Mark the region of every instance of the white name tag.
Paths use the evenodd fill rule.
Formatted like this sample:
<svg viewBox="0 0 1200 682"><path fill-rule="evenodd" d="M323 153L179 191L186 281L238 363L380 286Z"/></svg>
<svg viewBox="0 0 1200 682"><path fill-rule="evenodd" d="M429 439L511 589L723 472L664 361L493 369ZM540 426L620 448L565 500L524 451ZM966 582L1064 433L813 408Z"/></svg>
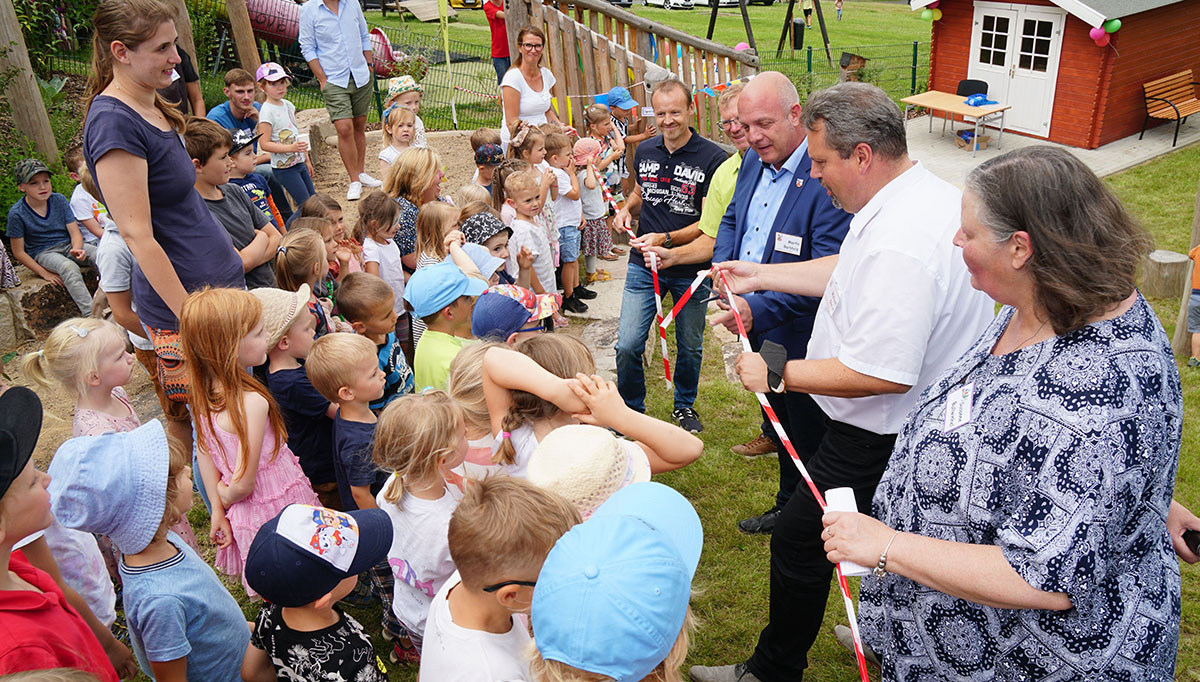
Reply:
<svg viewBox="0 0 1200 682"><path fill-rule="evenodd" d="M655 115L653 107L649 106L645 106L641 108L641 113L643 117L648 118L653 118Z"/></svg>
<svg viewBox="0 0 1200 682"><path fill-rule="evenodd" d="M969 422L971 418L973 391L973 383L969 383L951 391L947 396L944 427L944 432L950 432Z"/></svg>
<svg viewBox="0 0 1200 682"><path fill-rule="evenodd" d="M776 233L774 249L781 252L796 256L800 256L802 251L803 237L781 233Z"/></svg>
<svg viewBox="0 0 1200 682"><path fill-rule="evenodd" d="M171 81L172 83L179 79L180 75L178 71L176 70L172 70L171 75Z"/></svg>

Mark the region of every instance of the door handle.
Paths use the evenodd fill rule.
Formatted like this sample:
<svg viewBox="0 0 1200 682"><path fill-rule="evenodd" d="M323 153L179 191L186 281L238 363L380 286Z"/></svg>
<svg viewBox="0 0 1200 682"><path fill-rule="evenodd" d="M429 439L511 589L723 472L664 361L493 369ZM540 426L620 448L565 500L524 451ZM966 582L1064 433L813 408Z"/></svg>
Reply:
<svg viewBox="0 0 1200 682"><path fill-rule="evenodd" d="M1010 65L1010 71L1009 75L1010 79L1014 77L1015 77L1015 64Z"/></svg>

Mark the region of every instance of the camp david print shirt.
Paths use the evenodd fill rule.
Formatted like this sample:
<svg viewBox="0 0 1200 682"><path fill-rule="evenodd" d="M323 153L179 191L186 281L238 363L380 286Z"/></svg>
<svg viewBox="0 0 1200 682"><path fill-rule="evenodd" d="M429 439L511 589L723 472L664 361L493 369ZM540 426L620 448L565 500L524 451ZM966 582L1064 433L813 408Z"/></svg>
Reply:
<svg viewBox="0 0 1200 682"><path fill-rule="evenodd" d="M642 204L638 230L639 234L671 232L695 224L699 219L710 181L718 167L728 158L728 154L714 143L700 136L694 128L690 128L691 136L685 145L672 153L665 146L662 135L655 136L638 145L633 168L641 191ZM694 277L697 272L709 266L707 262L674 266L660 271L663 277ZM630 267L645 267L643 255L638 250L630 249Z"/></svg>

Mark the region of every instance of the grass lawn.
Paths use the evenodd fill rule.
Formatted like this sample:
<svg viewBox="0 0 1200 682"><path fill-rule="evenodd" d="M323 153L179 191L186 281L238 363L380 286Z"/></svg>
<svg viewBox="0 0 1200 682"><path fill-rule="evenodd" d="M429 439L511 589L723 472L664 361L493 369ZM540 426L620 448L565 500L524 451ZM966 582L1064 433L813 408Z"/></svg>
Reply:
<svg viewBox="0 0 1200 682"><path fill-rule="evenodd" d="M922 20L903 3L846 0L843 22L835 21L832 2L828 2L826 20L831 46L838 47L887 45L930 40L930 23ZM664 24L698 37L706 37L710 8L698 7L692 10L665 10L640 4L640 0L635 0L635 5L630 9L636 14ZM770 6L754 5L747 8L760 54L776 48L783 25L787 4L781 0ZM462 9L450 24L449 35L452 40L489 45L490 36L483 10ZM714 41L731 47L747 39L738 8L719 8L714 34ZM385 20L379 11L369 11L366 16L369 22L387 26L403 26L406 30L423 35L438 35L437 22L422 23L410 18L403 22L391 11ZM819 29L814 16L814 29L805 36L805 45L821 45ZM797 6L795 16L803 16Z"/></svg>

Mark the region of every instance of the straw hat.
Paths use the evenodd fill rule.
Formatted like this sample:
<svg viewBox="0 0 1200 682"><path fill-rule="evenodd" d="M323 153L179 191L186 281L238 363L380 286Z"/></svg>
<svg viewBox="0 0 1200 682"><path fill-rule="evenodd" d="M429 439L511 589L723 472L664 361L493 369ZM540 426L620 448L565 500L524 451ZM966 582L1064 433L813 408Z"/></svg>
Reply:
<svg viewBox="0 0 1200 682"><path fill-rule="evenodd" d="M586 518L618 490L634 482L648 481L650 477L649 463L637 444L627 441L620 441L605 428L580 424L559 427L546 436L531 455L526 470L527 479L538 486L563 496ZM630 452L632 448L638 448L638 453Z"/></svg>
<svg viewBox="0 0 1200 682"><path fill-rule="evenodd" d="M276 345L310 300L311 292L308 284L302 284L297 292L290 292L274 288L264 288L254 289L250 293L259 299L262 305L262 321L264 329L269 333L268 350Z"/></svg>

